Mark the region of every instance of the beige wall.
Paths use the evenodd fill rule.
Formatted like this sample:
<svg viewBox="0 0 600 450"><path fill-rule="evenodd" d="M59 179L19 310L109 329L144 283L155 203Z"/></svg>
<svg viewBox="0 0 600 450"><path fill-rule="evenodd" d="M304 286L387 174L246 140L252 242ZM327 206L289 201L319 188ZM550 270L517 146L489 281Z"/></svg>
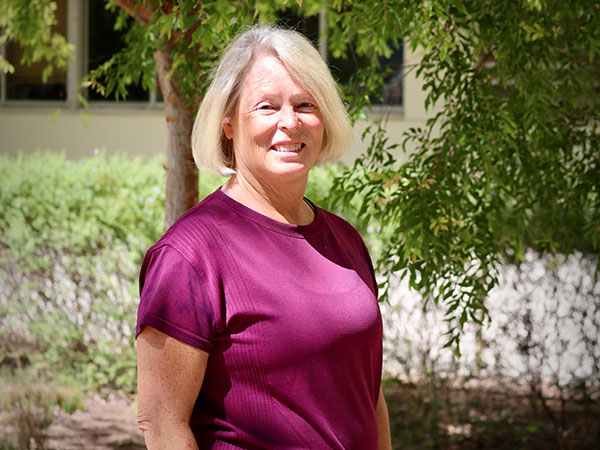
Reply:
<svg viewBox="0 0 600 450"><path fill-rule="evenodd" d="M106 148L109 152L120 151L133 155L152 156L165 150L165 122L162 110L109 108L105 109L74 110L45 107L6 106L0 109L0 149L2 153L15 154L20 151L30 153L38 149L43 150L64 151L69 158L76 158L90 156L95 148Z"/></svg>
<svg viewBox="0 0 600 450"><path fill-rule="evenodd" d="M16 154L20 151L30 153L40 149L44 150L63 151L71 158L90 156L95 148L104 148L110 152L119 151L138 156L151 156L165 151L165 121L162 109L145 106L128 106L121 104L116 107L91 105L89 109L71 109L48 105L36 106L19 106L15 103L0 107L0 153ZM414 71L408 71L405 79L404 108L391 110L378 107L369 115L370 120L383 115L387 117L386 126L390 142L402 143L402 133L410 127L424 126L428 115L424 108L425 95L421 88L422 83L414 77ZM354 142L343 159L347 163L351 163L365 148L358 138L367 123L357 123ZM417 56L407 51L405 56L407 65L414 63ZM399 150L397 154L399 159L403 159L403 154Z"/></svg>
<svg viewBox="0 0 600 450"><path fill-rule="evenodd" d="M110 152L120 151L134 156L150 156L164 152L166 139L164 114L162 110L153 110L109 109L86 111L64 109L60 110L44 107L10 107L0 108L0 152L15 155L19 152L31 153L37 150L64 151L69 158L78 158L92 155L95 148L104 148ZM423 125L423 120L408 120L400 115L391 115L386 126L391 142L401 142L402 133L410 127ZM360 141L360 136L367 123L363 122L357 124L354 141L343 159L346 163L350 163L366 148ZM369 117L377 117L374 113Z"/></svg>

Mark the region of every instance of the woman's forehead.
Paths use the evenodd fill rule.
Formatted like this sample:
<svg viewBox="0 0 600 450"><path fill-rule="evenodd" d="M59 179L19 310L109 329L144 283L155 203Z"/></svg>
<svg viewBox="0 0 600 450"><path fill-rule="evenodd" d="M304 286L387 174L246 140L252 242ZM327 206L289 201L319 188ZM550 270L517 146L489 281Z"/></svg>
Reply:
<svg viewBox="0 0 600 450"><path fill-rule="evenodd" d="M253 62L244 78L242 89L242 96L248 96L253 97L257 95L269 94L302 95L310 95L307 91L301 84L297 82L280 60L274 56L267 53L256 58Z"/></svg>

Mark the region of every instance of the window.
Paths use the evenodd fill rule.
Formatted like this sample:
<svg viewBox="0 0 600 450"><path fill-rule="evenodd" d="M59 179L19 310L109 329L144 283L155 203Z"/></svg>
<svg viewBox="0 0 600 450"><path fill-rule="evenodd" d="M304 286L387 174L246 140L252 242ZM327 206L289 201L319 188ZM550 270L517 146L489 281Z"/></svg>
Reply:
<svg viewBox="0 0 600 450"><path fill-rule="evenodd" d="M76 67L75 71L55 70L45 84L41 75L45 66L44 62L28 65L21 64L22 50L16 43L8 42L4 49L6 59L14 66L14 73L0 75L0 103L25 100L42 101L69 101L75 108L78 104L75 97L82 76L106 61L115 53L123 49L125 31L114 31L115 13L105 9L106 0L56 0L56 23L54 30L66 37L79 50L75 52L75 60L71 62L71 68ZM162 99L159 88L152 92L145 91L141 86L131 85L128 89L128 95L124 102L146 103L149 107ZM106 98L88 88L83 94L95 104L114 104L114 97Z"/></svg>
<svg viewBox="0 0 600 450"><path fill-rule="evenodd" d="M387 67L389 71L384 80L383 101L378 100L374 101L375 104L398 105L403 105L403 80L404 76L403 63L404 59L402 42L400 42L390 58L380 60L382 67Z"/></svg>
<svg viewBox="0 0 600 450"><path fill-rule="evenodd" d="M319 46L319 16L302 17L289 10L280 12L278 15L277 25L286 28L295 30L303 34L317 47Z"/></svg>
<svg viewBox="0 0 600 450"><path fill-rule="evenodd" d="M6 57L15 67L14 73L0 76L0 102L28 100L57 101L69 100L70 104L76 106L75 94L82 75L104 63L114 54L123 48L125 31L114 31L115 17L116 13L105 9L106 0L56 0L57 31L66 37L82 51L77 51L75 60L72 64L77 66L77 70L69 72L55 70L46 83L42 82L41 75L44 65L39 63L28 66L20 63L22 52L18 45L10 43L5 47ZM381 63L390 69L386 74L383 101L372 97L373 104L403 105L403 50L401 42L392 57ZM317 47L319 44L319 30L324 21L324 17L314 16L307 18L300 17L290 10L280 13L278 23L283 26L297 30L305 34ZM131 85L128 89L128 96L122 103L146 103L149 107L162 100L160 89L146 91L140 86ZM329 56L328 61L334 77L341 83L346 83L362 61L344 60L336 60ZM90 88L83 93L93 104L115 104L114 97L105 98ZM71 36L67 36L67 28L73 25L73 18L81 24L77 30L69 29Z"/></svg>
<svg viewBox="0 0 600 450"><path fill-rule="evenodd" d="M87 71L93 70L108 60L113 55L123 49L125 43L124 38L126 31L122 30L116 31L113 27L118 13L110 11L105 8L106 0L89 0L88 29L88 48ZM126 98L119 101L148 101L150 98L149 92L145 90L139 85L130 85L128 88L128 94ZM90 101L114 101L114 96L104 97L92 89L88 89L87 96ZM134 19L130 19L130 23Z"/></svg>
<svg viewBox="0 0 600 450"><path fill-rule="evenodd" d="M43 83L41 74L45 66L44 62L35 63L30 65L25 65L21 63L23 52L19 45L13 42L9 42L6 47L6 58L14 67L14 72L10 74L6 74L5 93L5 98L9 100L66 100L66 89L67 79L65 70L54 70L46 83ZM66 37L67 23L67 0L56 0L57 8L56 13L57 23L54 27L57 32Z"/></svg>
<svg viewBox="0 0 600 450"><path fill-rule="evenodd" d="M403 102L403 47L402 42L399 42L394 51L390 58L383 58L380 60L381 66L387 68L384 81L384 87L382 95L383 100L374 95L371 99L372 104L379 105L402 106ZM307 18L301 17L288 10L279 14L278 25L288 28L294 29L302 33L310 39L315 46L319 47L319 16L314 16ZM334 78L342 84L347 83L352 75L361 64L366 64L366 58L360 58L355 61L350 58L346 59L335 59L329 53L327 61Z"/></svg>

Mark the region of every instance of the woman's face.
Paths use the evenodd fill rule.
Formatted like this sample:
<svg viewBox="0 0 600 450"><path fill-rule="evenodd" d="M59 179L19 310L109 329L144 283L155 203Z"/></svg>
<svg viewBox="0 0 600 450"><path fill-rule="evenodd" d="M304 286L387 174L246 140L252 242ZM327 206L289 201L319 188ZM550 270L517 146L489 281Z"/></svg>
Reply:
<svg viewBox="0 0 600 450"><path fill-rule="evenodd" d="M245 78L237 104L232 113L223 122L223 129L227 139L233 139L237 174L260 181L276 182L286 182L303 177L307 177L310 169L315 165L322 145L324 130L322 115L313 97L294 81L288 72L276 57L268 54L258 55Z"/></svg>

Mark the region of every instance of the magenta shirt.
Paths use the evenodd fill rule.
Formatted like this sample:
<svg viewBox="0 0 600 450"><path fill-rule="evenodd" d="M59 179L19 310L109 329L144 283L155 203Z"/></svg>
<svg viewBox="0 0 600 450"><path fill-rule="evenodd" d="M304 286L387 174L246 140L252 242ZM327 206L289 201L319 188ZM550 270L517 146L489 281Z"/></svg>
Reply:
<svg viewBox="0 0 600 450"><path fill-rule="evenodd" d="M284 224L266 217L242 205L218 190L183 215L147 253L140 273L140 301L136 336L145 324L209 353L206 373L191 419L191 426L201 449L377 449L378 433L375 413L381 380L382 350L382 325L377 299L377 288L368 252L358 233L344 220L317 207L314 223L306 226Z"/></svg>

